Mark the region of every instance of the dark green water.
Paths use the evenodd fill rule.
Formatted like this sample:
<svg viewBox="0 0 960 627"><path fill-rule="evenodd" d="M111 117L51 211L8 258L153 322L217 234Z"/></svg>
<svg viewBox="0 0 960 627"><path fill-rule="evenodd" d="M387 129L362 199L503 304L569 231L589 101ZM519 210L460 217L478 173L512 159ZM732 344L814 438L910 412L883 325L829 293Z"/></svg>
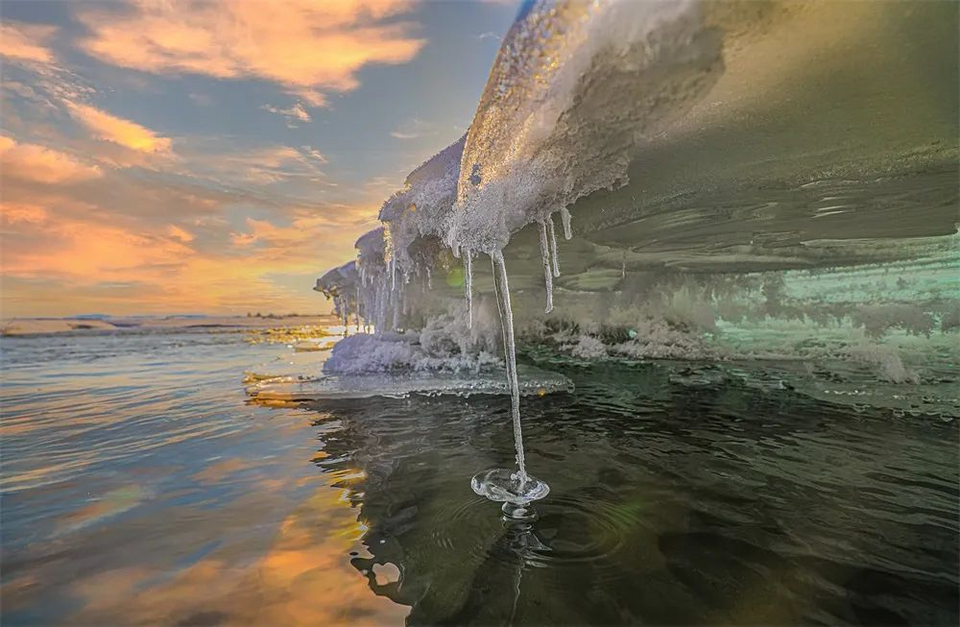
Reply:
<svg viewBox="0 0 960 627"><path fill-rule="evenodd" d="M241 383L242 369L286 352L282 345L247 345L245 334L207 331L171 334L72 335L3 340L2 435L3 624L480 624L958 624L959 523L958 422L927 415L909 416L837 407L785 390L690 375L672 363L552 365L574 380L576 393L523 399L528 469L550 483L551 494L536 505L540 519L525 526L501 522L498 505L474 496L468 481L476 471L513 463L508 399L499 397L378 399L261 407L247 402Z"/></svg>

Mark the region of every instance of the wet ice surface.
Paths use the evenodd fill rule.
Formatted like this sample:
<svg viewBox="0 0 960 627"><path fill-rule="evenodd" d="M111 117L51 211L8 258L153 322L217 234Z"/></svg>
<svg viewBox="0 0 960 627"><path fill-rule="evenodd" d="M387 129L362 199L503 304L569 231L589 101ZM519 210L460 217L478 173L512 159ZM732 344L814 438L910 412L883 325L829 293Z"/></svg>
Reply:
<svg viewBox="0 0 960 627"><path fill-rule="evenodd" d="M510 385L500 360L490 355L478 359L476 355L464 356L455 351L444 351L441 356L427 355L418 342L419 335L406 336L398 334L383 336L355 334L344 338L326 339L317 344L320 350L303 351L300 345L295 346L296 352L283 354L267 362L252 367L245 371L246 392L252 398L262 401L293 401L355 399L378 397L402 398L412 395L438 396L449 395L461 396L511 394ZM571 390L573 386L567 377L530 365L523 365L518 371L519 392L524 395L533 394L538 395Z"/></svg>
<svg viewBox="0 0 960 627"><path fill-rule="evenodd" d="M324 375L316 376L300 374L259 380L248 386L247 393L253 398L259 400L282 400L297 401L370 398L377 397L403 398L412 395L438 396L447 395L461 396L511 394L503 369L490 368L475 372L436 372L380 373L361 375ZM522 394L544 395L550 393L568 390L571 386L568 378L533 367L528 366L518 369Z"/></svg>
<svg viewBox="0 0 960 627"><path fill-rule="evenodd" d="M570 378L575 391L521 399L528 469L551 486L532 523L503 525L499 505L473 493L469 478L484 469L512 467L514 454L509 396L379 398L301 403L249 403L241 382L243 369L278 358L317 359L316 353L292 354L285 345L247 345L244 333L182 333L1 339L4 355L3 418L3 624L336 624L662 624L821 623L951 625L958 622L958 422L946 416L844 406L773 384L741 365L693 362L593 363L556 356L541 367Z"/></svg>

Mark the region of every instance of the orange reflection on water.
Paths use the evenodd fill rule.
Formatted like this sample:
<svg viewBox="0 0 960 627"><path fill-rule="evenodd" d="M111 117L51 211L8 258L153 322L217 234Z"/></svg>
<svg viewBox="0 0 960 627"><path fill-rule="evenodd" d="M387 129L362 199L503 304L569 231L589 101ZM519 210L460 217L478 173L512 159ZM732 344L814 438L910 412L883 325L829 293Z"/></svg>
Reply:
<svg viewBox="0 0 960 627"><path fill-rule="evenodd" d="M192 478L204 484L215 484L231 474L249 467L249 464L238 458L230 458L212 463L203 470L193 475Z"/></svg>
<svg viewBox="0 0 960 627"><path fill-rule="evenodd" d="M364 574L357 571L348 561L351 550L369 556L360 542L367 528L341 490L324 483L282 520L275 537L266 552L254 560L229 549L218 550L171 577L141 568L113 570L86 579L74 585L74 592L85 605L74 620L79 623L107 622L112 624L206 622L230 625L283 625L402 624L410 609L373 593ZM252 485L257 491L277 489L275 485ZM390 570L389 578L399 578L401 573ZM362 472L353 470L348 475L359 476Z"/></svg>
<svg viewBox="0 0 960 627"><path fill-rule="evenodd" d="M57 533L67 533L81 529L113 516L129 511L151 496L150 492L136 483L126 486L111 490L91 500L89 504L77 509L61 519L56 526Z"/></svg>

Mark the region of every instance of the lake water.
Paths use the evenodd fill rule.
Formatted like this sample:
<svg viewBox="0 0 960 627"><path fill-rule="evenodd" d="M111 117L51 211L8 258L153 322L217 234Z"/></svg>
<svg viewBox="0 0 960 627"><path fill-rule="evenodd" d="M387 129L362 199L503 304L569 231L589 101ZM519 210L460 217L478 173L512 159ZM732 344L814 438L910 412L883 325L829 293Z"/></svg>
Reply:
<svg viewBox="0 0 960 627"><path fill-rule="evenodd" d="M252 404L243 390L244 369L291 353L283 343L262 342L263 332L210 329L159 333L82 333L2 340L2 624L69 624L276 625L409 624L958 624L960 556L959 424L950 418L836 406L780 388L690 374L690 364L540 363L571 378L576 391L523 399L527 468L552 486L533 523L504 523L498 507L471 492L469 478L479 470L512 464L513 448L507 397L420 397L333 402Z"/></svg>

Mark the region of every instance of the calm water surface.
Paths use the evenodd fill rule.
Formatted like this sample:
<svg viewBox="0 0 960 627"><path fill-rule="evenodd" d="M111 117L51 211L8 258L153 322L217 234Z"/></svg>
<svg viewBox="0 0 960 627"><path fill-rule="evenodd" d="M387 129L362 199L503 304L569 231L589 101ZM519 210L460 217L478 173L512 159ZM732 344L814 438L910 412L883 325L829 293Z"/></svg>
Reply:
<svg viewBox="0 0 960 627"><path fill-rule="evenodd" d="M933 417L904 417L832 407L791 393L683 377L671 364L557 366L576 383L576 393L524 400L528 467L553 488L532 525L503 524L497 506L472 494L468 481L476 471L513 463L508 399L418 398L271 406L248 404L242 386L243 369L289 352L282 344L250 344L248 333L211 330L156 334L82 334L2 340L2 624L192 625L469 624L958 624L959 515L958 424Z"/></svg>

